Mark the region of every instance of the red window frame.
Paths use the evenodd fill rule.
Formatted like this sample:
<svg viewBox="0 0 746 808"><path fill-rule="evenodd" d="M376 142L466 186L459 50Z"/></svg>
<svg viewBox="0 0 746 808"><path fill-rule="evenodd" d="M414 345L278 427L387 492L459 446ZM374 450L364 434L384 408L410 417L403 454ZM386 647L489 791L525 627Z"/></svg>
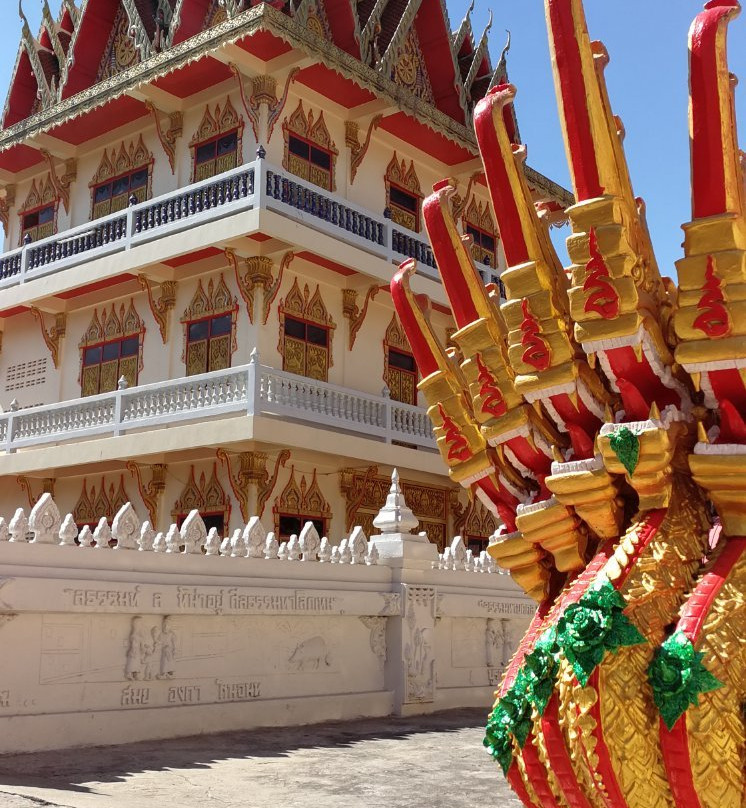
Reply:
<svg viewBox="0 0 746 808"><path fill-rule="evenodd" d="M393 346L386 345L387 355L386 359L387 363L387 368L390 374L392 366L398 371L413 377L413 387L414 401L403 401L392 396L392 399L404 403L416 406L417 402L417 385L419 381L419 372L415 358L413 354L409 352ZM391 360L392 352L412 360L413 369L411 372L409 369L392 364Z"/></svg>
<svg viewBox="0 0 746 808"><path fill-rule="evenodd" d="M222 133L211 137L201 142L197 143L193 146L193 181L200 181L224 172L215 170L212 174L198 178L197 174L199 166L212 162L215 164L217 170L217 161L219 157L217 153L217 145L220 140L227 137L235 136L236 147L235 150L235 165L231 168L239 166L239 151L241 144L241 140L239 128L237 127ZM212 158L204 160L198 160L198 151L211 144L215 146Z"/></svg>
<svg viewBox="0 0 746 808"><path fill-rule="evenodd" d="M232 342L233 337L232 335L234 324L233 320L234 314L233 310L227 312L207 315L203 317L185 322L186 332L186 348L185 353L187 372L189 371L189 345L204 341L207 343L205 357L205 369L198 372L203 373L211 372L210 363L210 343L212 339L216 339L228 335ZM204 322L209 323L207 337L203 339L192 339L190 335L192 326L196 325ZM213 335L211 322L222 319L227 318L229 322L229 327L228 331ZM198 375L198 373L188 373L188 375Z"/></svg>
<svg viewBox="0 0 746 808"><path fill-rule="evenodd" d="M56 233L57 201L44 204L20 213L21 225L20 243L23 244L27 234L33 231L37 231L36 235L32 235L32 242L40 239L38 238L45 238ZM38 233L40 225L38 221L39 214L48 209L51 211L51 219L48 221L52 223L52 229L50 233L40 237ZM37 223L31 227L25 227L27 217L35 215L37 215ZM42 224L47 224L47 221Z"/></svg>
<svg viewBox="0 0 746 808"><path fill-rule="evenodd" d="M328 524L326 518L317 516L290 514L290 513L281 512L277 514L277 536L280 541L289 539L291 535L299 535L306 523L310 521L315 524L320 537L326 536ZM298 531L288 532L282 532L281 519L298 519L300 524ZM320 522L322 529L318 530Z"/></svg>
<svg viewBox="0 0 746 808"><path fill-rule="evenodd" d="M419 233L421 226L421 207L422 199L416 194L393 182L389 182L389 207L398 209L408 216L414 216L416 225L413 231ZM413 211L408 208L393 202L391 190L395 190L402 194L412 198L415 202L415 210Z"/></svg>
<svg viewBox="0 0 746 808"><path fill-rule="evenodd" d="M133 193L137 194L140 189L144 189L141 200L138 194L138 202L146 201L148 194L148 189L150 181L150 162L143 165L130 171L125 172L93 186L91 192L91 209L93 218L99 218L124 209L128 206L130 197ZM108 198L109 204L109 212L98 215L95 213L97 206L103 203L103 200L97 202L96 197L99 190L107 185L112 187ZM114 184L125 178L129 178L128 187L126 191L114 195L113 190ZM136 174L145 171L145 182L133 188L132 183L132 177ZM122 196L126 197L123 205L112 210L112 202Z"/></svg>
<svg viewBox="0 0 746 808"><path fill-rule="evenodd" d="M137 384L139 372L139 356L141 348L141 343L142 333L137 333L98 342L83 346L82 350L81 377L86 368L97 366L101 367L105 363L104 356L104 349L106 346L119 344L119 351L117 357L117 382L121 375L121 360L134 356L138 358L135 364L135 378L130 382L133 386ZM122 344L131 340L136 341L136 352L122 355ZM87 353L98 348L100 349L100 358L95 362L87 362ZM99 372L99 388L97 393L92 393L89 395L95 395L104 392L112 392L108 390L101 391L101 377ZM105 361L107 362L115 360L113 357Z"/></svg>
<svg viewBox="0 0 746 808"><path fill-rule="evenodd" d="M471 235L473 239L473 247L477 247L480 251L491 255L490 269L497 271L497 236L493 233L489 232L467 220L464 220L464 230L467 235ZM492 241L493 247L491 248L485 246L481 241L485 236ZM473 237L476 235L480 236L479 240ZM484 261L479 262L484 264ZM475 260L478 260L475 256Z"/></svg>
<svg viewBox="0 0 746 808"><path fill-rule="evenodd" d="M290 156L296 159L308 163L309 167L309 178L311 167L328 174L328 184L324 186L325 190L332 190L333 183L334 157L334 153L330 150L289 129L287 133L288 137L288 160ZM291 150L289 142L292 137L308 146L308 157L306 158ZM313 161L312 157L314 149L324 154L328 158L329 166L325 166Z"/></svg>

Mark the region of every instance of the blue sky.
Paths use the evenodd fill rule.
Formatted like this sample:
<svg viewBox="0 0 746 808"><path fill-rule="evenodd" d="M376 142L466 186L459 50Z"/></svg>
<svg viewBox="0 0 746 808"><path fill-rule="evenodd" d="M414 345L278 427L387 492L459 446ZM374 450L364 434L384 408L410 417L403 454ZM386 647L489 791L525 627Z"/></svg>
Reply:
<svg viewBox="0 0 746 808"><path fill-rule="evenodd" d="M604 41L612 59L606 75L615 112L622 117L627 132L626 147L636 193L647 202L648 218L661 269L664 274L674 275L674 262L681 257L681 224L690 218L689 161L687 113L687 31L692 20L702 7L702 0L627 0L610 4L609 0L585 0L591 37ZM519 91L516 103L523 140L529 145L529 163L548 176L569 187L569 181L550 68L542 0L518 0L512 3L496 3L490 46L496 63L505 40L505 28L512 31L513 43L509 59L510 78ZM14 0L6 0L5 22L0 31L0 86L7 88L16 55L20 32ZM731 25L730 69L746 81L746 16ZM452 27L457 27L468 5L467 0L447 0ZM472 18L475 29L480 33L488 17L488 3L478 0ZM39 0L26 0L25 9L33 31L38 31L40 8ZM740 92L740 131L746 131L746 102ZM52 0L51 6L55 13L60 2Z"/></svg>

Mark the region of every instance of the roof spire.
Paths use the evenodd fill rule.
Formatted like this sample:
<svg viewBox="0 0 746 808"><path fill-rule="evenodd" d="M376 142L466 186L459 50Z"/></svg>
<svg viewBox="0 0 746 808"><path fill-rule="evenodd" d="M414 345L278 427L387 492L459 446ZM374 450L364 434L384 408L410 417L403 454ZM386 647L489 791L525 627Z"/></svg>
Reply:
<svg viewBox="0 0 746 808"><path fill-rule="evenodd" d="M498 63L491 80L489 89L507 82L508 71L507 70L507 54L509 53L511 46L512 38L510 30L506 29L507 37L506 44L503 49Z"/></svg>

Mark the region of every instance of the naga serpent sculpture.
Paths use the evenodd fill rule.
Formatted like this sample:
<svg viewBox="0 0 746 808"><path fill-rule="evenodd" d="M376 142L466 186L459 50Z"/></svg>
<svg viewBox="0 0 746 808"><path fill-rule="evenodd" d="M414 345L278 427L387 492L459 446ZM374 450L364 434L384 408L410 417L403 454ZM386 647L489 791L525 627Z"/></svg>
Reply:
<svg viewBox="0 0 746 808"><path fill-rule="evenodd" d="M746 189L734 118L733 81L726 62L726 27L741 9L737 0L710 0L690 31L692 220L685 228L685 257L677 263L679 286L659 274L645 221L643 202L634 196L623 151L621 122L612 114L603 74L608 58L602 44L590 41L581 0L545 0L557 93L576 202L570 209L569 269L562 269L523 175L524 148L510 143L509 119L516 89L508 83L494 88L475 108L474 122L486 179L507 260L504 301L495 286L484 286L474 266L469 243L457 230L451 204L453 182L441 181L424 203L423 217L458 329L452 338L457 348L445 351L435 337L409 285L415 262L405 262L390 284L395 306L416 358L437 441L452 478L478 497L504 524L488 551L538 604L536 615L505 673L487 727L485 743L526 808L737 808L745 804L746 570Z"/></svg>

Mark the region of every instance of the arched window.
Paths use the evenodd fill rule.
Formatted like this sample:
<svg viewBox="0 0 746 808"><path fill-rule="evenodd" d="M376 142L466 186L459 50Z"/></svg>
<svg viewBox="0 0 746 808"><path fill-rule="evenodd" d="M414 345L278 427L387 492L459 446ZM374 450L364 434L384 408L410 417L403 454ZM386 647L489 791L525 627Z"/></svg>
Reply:
<svg viewBox="0 0 746 808"><path fill-rule="evenodd" d="M207 105L201 122L189 145L192 151L192 182L200 181L237 167L242 161L242 135L244 123L227 97L222 109L218 103L212 113Z"/></svg>
<svg viewBox="0 0 746 808"><path fill-rule="evenodd" d="M153 161L153 154L148 152L141 135L137 143L131 142L128 149L122 141L118 150L112 150L110 154L104 151L100 164L90 184L91 192L91 218L96 219L124 209L129 205L130 197L134 195L139 203L151 197L151 177Z"/></svg>
<svg viewBox="0 0 746 808"><path fill-rule="evenodd" d="M208 531L214 527L221 536L225 535L229 525L231 506L229 497L224 490L217 477L217 465L213 464L211 477L207 480L204 471L200 474L198 482L195 478L195 466L191 466L189 479L180 496L174 504L172 512L172 520L179 528L192 510L198 510Z"/></svg>
<svg viewBox="0 0 746 808"><path fill-rule="evenodd" d="M394 313L386 331L383 345L384 353L384 380L388 388L390 396L393 400L413 405L417 405L417 386L419 379L418 369L408 341L395 314Z"/></svg>
<svg viewBox="0 0 746 808"><path fill-rule="evenodd" d="M328 371L332 364L332 336L336 327L324 304L318 284L312 297L309 288L306 284L302 294L296 277L287 295L279 304L280 334L278 350L283 357L283 370L323 381L328 381Z"/></svg>
<svg viewBox="0 0 746 808"><path fill-rule="evenodd" d="M294 465L287 484L273 506L276 533L278 540L287 540L292 534L299 535L306 522L313 522L320 536L327 535L331 511L329 504L324 497L319 486L315 469L309 486L305 476L301 476L300 485L296 479Z"/></svg>
<svg viewBox="0 0 746 808"><path fill-rule="evenodd" d="M412 231L419 232L421 226L420 219L421 205L423 196L419 180L415 171L413 160L407 168L405 159L399 160L396 151L387 167L385 175L386 201L386 206L393 222Z"/></svg>
<svg viewBox="0 0 746 808"><path fill-rule="evenodd" d="M230 368L232 353L237 349L236 332L237 300L229 291L221 274L217 284L210 278L206 293L200 278L195 294L181 319L184 329L184 341L182 359L185 363L187 376Z"/></svg>
<svg viewBox="0 0 746 808"><path fill-rule="evenodd" d="M36 179L32 180L32 184L25 202L19 211L20 221L20 231L19 244L24 244L29 236L32 242L54 235L57 229L57 212L59 200L50 176L48 173L44 180L37 183Z"/></svg>
<svg viewBox="0 0 746 808"><path fill-rule="evenodd" d="M473 196L463 218L463 233L471 236L473 240L472 249L472 254L475 261L497 269L497 246L498 238L495 225L487 203L477 202Z"/></svg>
<svg viewBox="0 0 746 808"><path fill-rule="evenodd" d="M335 191L335 166L338 152L332 140L321 112L315 121L312 109L306 114L300 100L297 109L282 123L285 142L283 165L287 171L324 189Z"/></svg>
<svg viewBox="0 0 746 808"><path fill-rule="evenodd" d="M143 338L145 329L131 299L128 310L122 304L118 315L114 304L108 311L105 306L99 318L98 310L94 309L91 322L80 343L81 363L80 379L82 396L89 396L112 391L117 389L119 379L124 377L130 387L137 384L138 374L142 367Z"/></svg>

